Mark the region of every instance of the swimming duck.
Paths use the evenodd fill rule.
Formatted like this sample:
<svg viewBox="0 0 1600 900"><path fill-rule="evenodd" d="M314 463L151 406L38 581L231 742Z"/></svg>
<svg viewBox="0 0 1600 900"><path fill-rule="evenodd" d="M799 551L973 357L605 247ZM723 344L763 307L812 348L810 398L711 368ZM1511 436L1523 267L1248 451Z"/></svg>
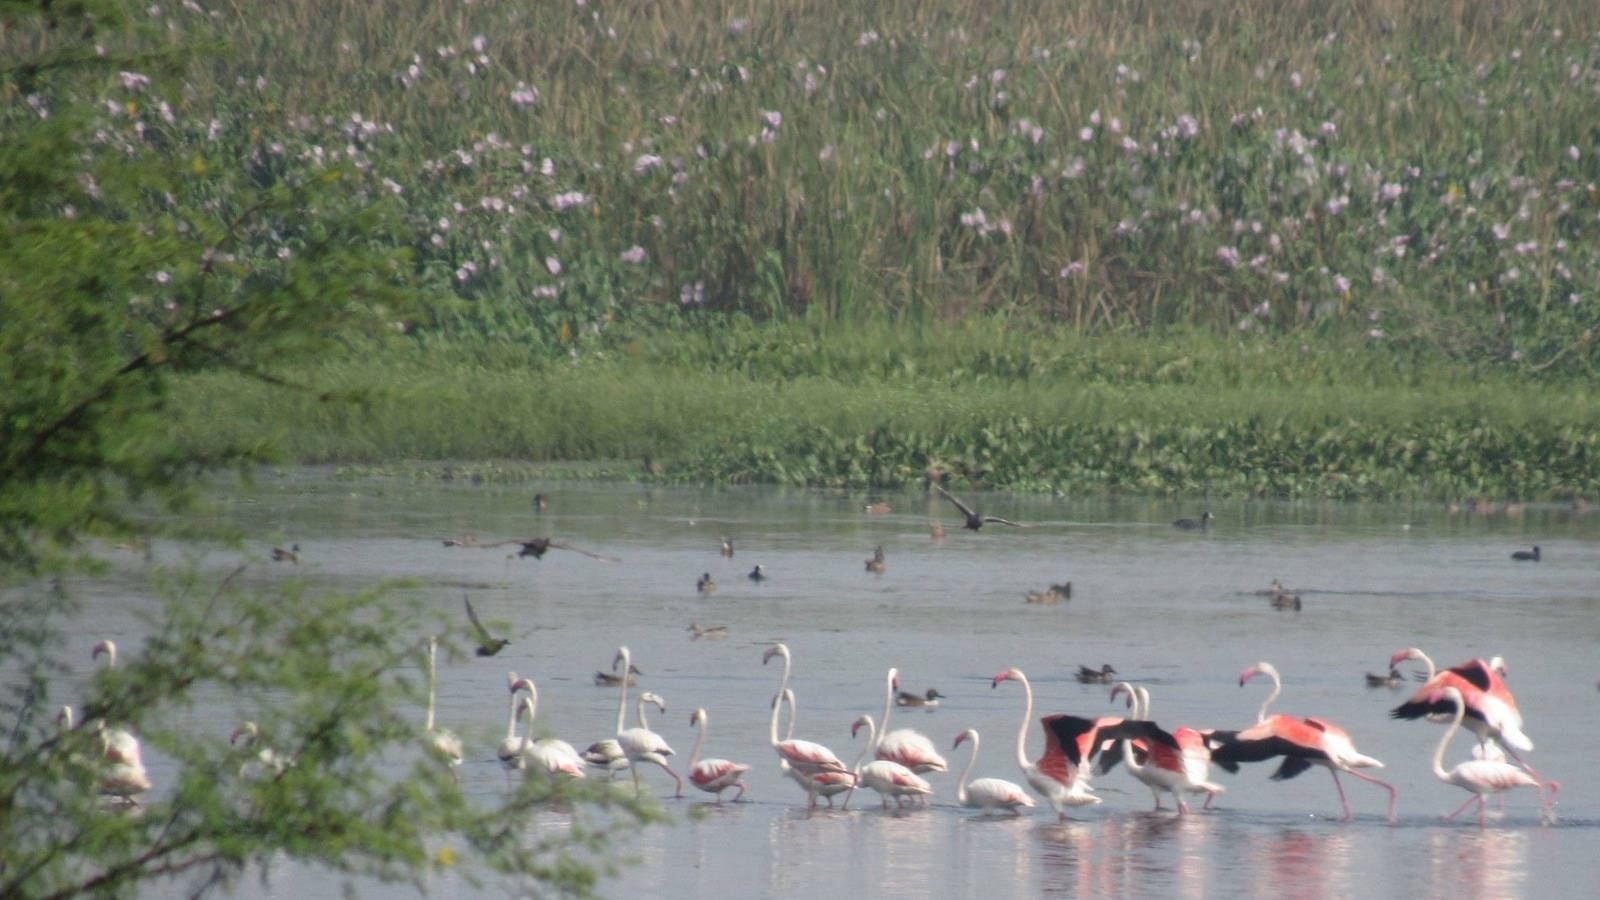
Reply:
<svg viewBox="0 0 1600 900"><path fill-rule="evenodd" d="M769 577L764 571L760 564L756 564L747 577L751 580L759 583L760 582L768 579Z"/></svg>
<svg viewBox="0 0 1600 900"><path fill-rule="evenodd" d="M869 572L880 573L886 571L886 561L882 546L876 548L873 557L865 561L865 570Z"/></svg>
<svg viewBox="0 0 1600 900"><path fill-rule="evenodd" d="M1400 672L1396 668L1391 668L1387 676L1368 672L1365 676L1367 687L1380 687L1395 688L1399 687L1403 680Z"/></svg>
<svg viewBox="0 0 1600 900"><path fill-rule="evenodd" d="M1097 670L1081 664L1076 676L1079 683L1094 684L1111 683L1117 673L1111 664L1105 664Z"/></svg>
<svg viewBox="0 0 1600 900"><path fill-rule="evenodd" d="M709 572L705 572L697 581L697 591L703 595L709 595L715 592L717 587Z"/></svg>
<svg viewBox="0 0 1600 900"><path fill-rule="evenodd" d="M598 669L594 677L595 686L608 687L618 687L623 684L624 676ZM636 685L636 681L632 676L639 675L643 673L630 663L627 670L626 684L630 687Z"/></svg>
<svg viewBox="0 0 1600 900"><path fill-rule="evenodd" d="M725 537L721 539L720 552L723 557L732 557L734 554L734 548L730 537Z"/></svg>
<svg viewBox="0 0 1600 900"><path fill-rule="evenodd" d="M946 697L934 688L929 688L924 695L919 695L905 691L898 692L895 702L899 707L920 707L931 708L939 706L939 700Z"/></svg>
<svg viewBox="0 0 1600 900"><path fill-rule="evenodd" d="M691 632L691 638L695 640L702 638L724 638L728 636L729 630L727 626L715 626L707 628L703 628L694 622L691 622L687 630Z"/></svg>
<svg viewBox="0 0 1600 900"><path fill-rule="evenodd" d="M1518 561L1530 561L1537 562L1541 561L1541 550L1538 545L1534 545L1528 550L1520 550L1512 553L1511 558Z"/></svg>
<svg viewBox="0 0 1600 900"><path fill-rule="evenodd" d="M537 493L532 500L532 506L536 512L543 512L548 508L549 504L547 498L541 493Z"/></svg>
<svg viewBox="0 0 1600 900"><path fill-rule="evenodd" d="M273 548L271 555L272 560L277 561L285 561L297 564L300 557L300 549L297 543L294 543L288 551L281 548Z"/></svg>
<svg viewBox="0 0 1600 900"><path fill-rule="evenodd" d="M1216 517L1209 511L1204 511L1200 517L1196 518L1182 518L1173 522L1173 527L1182 530L1204 529L1208 528L1208 523Z"/></svg>
<svg viewBox="0 0 1600 900"><path fill-rule="evenodd" d="M448 548L453 547L472 547L476 545L476 539L474 534L469 532L459 538L447 538L442 540L443 546Z"/></svg>
<svg viewBox="0 0 1600 900"><path fill-rule="evenodd" d="M873 515L879 515L892 513L893 509L892 505L886 502L866 503L863 510L868 514Z"/></svg>
<svg viewBox="0 0 1600 900"><path fill-rule="evenodd" d="M1003 524L1015 527L1029 527L1023 524L998 517L981 515L944 489L941 485L935 484L934 486L938 492L953 503L965 516L964 529L979 531L986 523L994 523Z"/></svg>

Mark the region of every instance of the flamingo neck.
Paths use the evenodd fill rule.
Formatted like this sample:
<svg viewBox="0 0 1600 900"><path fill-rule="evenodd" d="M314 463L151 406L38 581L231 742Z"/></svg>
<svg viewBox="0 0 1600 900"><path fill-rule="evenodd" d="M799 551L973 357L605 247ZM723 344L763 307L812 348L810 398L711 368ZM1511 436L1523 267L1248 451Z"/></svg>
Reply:
<svg viewBox="0 0 1600 900"><path fill-rule="evenodd" d="M894 687L897 674L897 669L891 668L888 672L886 678L886 689L883 712L881 718L882 728L877 741L872 742L874 750L878 749L883 737L887 735L890 717L893 707Z"/></svg>
<svg viewBox="0 0 1600 900"><path fill-rule="evenodd" d="M533 746L533 725L536 714L537 700L536 695L531 694L521 700L521 706L527 710L528 720L523 733L521 747L524 753Z"/></svg>
<svg viewBox="0 0 1600 900"><path fill-rule="evenodd" d="M1427 674L1427 680L1431 680L1436 674L1436 667L1433 661L1423 652L1419 649L1413 648L1413 657L1425 665Z"/></svg>
<svg viewBox="0 0 1600 900"><path fill-rule="evenodd" d="M1025 675L1018 670L1012 670L1014 676L1021 684L1025 694L1025 709L1018 732L1016 748L1018 765L1025 771L1030 769L1025 747L1027 735L1033 712L1033 696L1030 684Z"/></svg>
<svg viewBox="0 0 1600 900"><path fill-rule="evenodd" d="M627 702L629 673L631 666L631 660L629 651L624 647L619 652L622 664L621 671L619 703L617 715L616 733L621 734L625 729L625 714Z"/></svg>
<svg viewBox="0 0 1600 900"><path fill-rule="evenodd" d="M864 714L861 718L865 723L869 730L868 740L858 754L851 767L852 771L859 780L861 766L865 757L870 750L874 749L876 745L877 729L871 717Z"/></svg>
<svg viewBox="0 0 1600 900"><path fill-rule="evenodd" d="M430 638L429 647L429 686L426 710L425 731L432 731L434 727L435 711L436 675L436 654L437 640Z"/></svg>
<svg viewBox="0 0 1600 900"><path fill-rule="evenodd" d="M507 742L513 740L516 736L516 728L517 714L519 707L519 695L513 691L510 700L508 714L508 720L506 738Z"/></svg>
<svg viewBox="0 0 1600 900"><path fill-rule="evenodd" d="M1258 724L1267 721L1267 711L1270 706L1279 696L1281 692L1281 682L1280 677L1276 670L1270 668L1263 671L1272 679L1273 688L1259 709L1257 719Z"/></svg>
<svg viewBox="0 0 1600 900"><path fill-rule="evenodd" d="M649 728L646 716L646 709L647 701L646 696L641 695L637 703L637 716L640 728L648 730Z"/></svg>
<svg viewBox="0 0 1600 900"><path fill-rule="evenodd" d="M972 742L972 752L966 765L963 769L957 786L957 800L959 804L966 805L968 797L967 785L971 772L975 766L979 750L979 739L977 731L969 729L966 733Z"/></svg>
<svg viewBox="0 0 1600 900"><path fill-rule="evenodd" d="M699 714L696 718L698 723L699 729L697 737L689 758L689 768L693 770L698 760L698 758L707 729L707 723L705 713L701 710Z"/></svg>
<svg viewBox="0 0 1600 900"><path fill-rule="evenodd" d="M775 746L779 745L780 741L778 737L778 721L782 705L786 699L793 705L792 694L787 690L791 672L791 661L786 649L779 652L783 659L784 667L779 690L774 700L770 726L770 743ZM791 711L791 731L792 731L795 713Z"/></svg>
<svg viewBox="0 0 1600 900"><path fill-rule="evenodd" d="M1149 720L1151 717L1151 696L1148 690L1141 686L1137 688L1138 708L1134 718L1142 720Z"/></svg>
<svg viewBox="0 0 1600 900"><path fill-rule="evenodd" d="M1454 699L1456 707L1452 722L1436 748L1432 761L1433 771L1437 778L1448 781L1450 776L1443 766L1443 758L1447 746L1460 727L1464 716L1464 701L1459 691L1452 689L1445 694Z"/></svg>

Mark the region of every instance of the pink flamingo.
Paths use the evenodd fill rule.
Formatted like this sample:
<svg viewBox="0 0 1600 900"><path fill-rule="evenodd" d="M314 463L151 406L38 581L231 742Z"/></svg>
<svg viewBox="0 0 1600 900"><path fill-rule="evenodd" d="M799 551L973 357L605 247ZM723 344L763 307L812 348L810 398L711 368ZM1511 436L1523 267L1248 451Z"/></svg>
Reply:
<svg viewBox="0 0 1600 900"><path fill-rule="evenodd" d="M435 727L436 661L438 637L429 635L429 685L424 732L422 739L423 750L429 757L446 766L453 776L463 760L464 748L461 739L447 728Z"/></svg>
<svg viewBox="0 0 1600 900"><path fill-rule="evenodd" d="M138 804L138 796L149 791L152 786L142 759L142 747L137 738L124 729L108 727L103 719L95 722L94 727L102 742L102 757L105 767L101 773L99 788L101 793L129 804ZM91 658L97 659L102 655L107 656L107 671L114 669L117 657L116 644L110 640L103 640L92 647ZM70 708L66 708L66 728L72 728Z"/></svg>
<svg viewBox="0 0 1600 900"><path fill-rule="evenodd" d="M676 786L675 798L682 798L682 779L668 764L666 757L675 753L662 736L649 729L645 714L645 706L652 703L665 713L665 701L654 693L644 692L639 699L638 709L639 726L621 731L617 737L617 742L630 763L636 788L639 784L638 763L647 762L656 764L674 778Z"/></svg>
<svg viewBox="0 0 1600 900"><path fill-rule="evenodd" d="M876 759L862 767L861 760L865 755L867 748L877 746L875 726L871 715L862 715L852 724L852 738L856 737L860 728L864 726L869 730L868 740L856 762L855 770L856 782L879 792L884 808L888 808L888 797L894 796L898 807L903 807L905 797L914 795L925 798L933 792L929 783L905 765L886 759Z"/></svg>
<svg viewBox="0 0 1600 900"><path fill-rule="evenodd" d="M994 688L1007 679L1021 682L1025 693L1025 711L1018 730L1017 762L1030 786L1057 810L1059 821L1067 821L1067 807L1101 803L1101 798L1089 793L1090 762L1103 740L1142 737L1159 740L1156 730L1143 727L1122 727L1126 725L1141 726L1147 723L1130 723L1114 718L1089 719L1059 714L1044 717L1041 721L1045 731L1046 749L1037 763L1028 763L1025 746L1027 733L1033 710L1033 696L1030 683L1020 670L1013 668L996 675L991 683Z"/></svg>
<svg viewBox="0 0 1600 900"><path fill-rule="evenodd" d="M506 735L497 749L497 758L506 772L508 786L511 780L511 772L525 768L526 761L522 753L523 742L516 732L516 725L520 711L519 694L532 683L520 678L514 672L508 672L508 686L510 697Z"/></svg>
<svg viewBox="0 0 1600 900"><path fill-rule="evenodd" d="M1394 786L1356 770L1365 767L1384 767L1377 759L1359 753L1347 733L1331 723L1317 718L1300 719L1281 714L1267 717L1267 709L1281 692L1281 680L1276 669L1268 663L1262 662L1242 673L1240 680L1241 687L1258 674L1268 675L1274 684L1273 690L1258 712L1256 725L1240 732L1212 732L1212 759L1230 772L1236 772L1240 762L1255 762L1281 756L1285 759L1271 778L1278 781L1293 778L1314 765L1324 766L1330 771L1343 806L1345 822L1354 819L1337 774L1343 771L1382 787L1390 793L1388 820L1393 823L1398 792Z"/></svg>
<svg viewBox="0 0 1600 900"><path fill-rule="evenodd" d="M552 737L533 741L534 722L536 717L538 696L536 687L531 680L521 679L527 696L522 697L520 712L525 712L528 720L522 738L520 753L531 770L546 777L559 775L571 778L585 778L585 761L570 743Z"/></svg>
<svg viewBox="0 0 1600 900"><path fill-rule="evenodd" d="M699 726L699 732L689 760L689 780L695 787L715 795L717 803L722 803L721 795L724 790L736 787L739 791L732 800L737 803L747 787L741 780L743 773L750 769L750 765L731 762L725 759L713 758L702 760L698 759L707 728L707 715L705 709L697 707L691 715L690 724Z"/></svg>
<svg viewBox="0 0 1600 900"><path fill-rule="evenodd" d="M1207 794L1206 808L1216 794L1222 792L1224 788L1208 781L1210 753L1203 736L1193 728L1181 727L1171 733L1172 745L1159 741L1122 741L1122 756L1131 773L1151 789L1157 810L1161 809L1161 791L1171 793L1180 814L1186 814L1190 811L1183 797L1184 792ZM1127 704L1136 720L1149 721L1150 709L1149 693L1146 689L1121 682L1112 689L1110 697L1114 701L1122 692L1127 694ZM1142 751L1143 763L1136 758L1135 749Z"/></svg>
<svg viewBox="0 0 1600 900"><path fill-rule="evenodd" d="M952 746L953 750L970 738L972 745L972 753L958 781L957 800L962 806L984 810L984 816L998 809L1009 809L1014 815L1021 816L1021 807L1033 807L1037 805L1021 786L1007 780L989 777L978 779L969 783L968 779L978 757L980 742L978 731L969 728L957 735Z"/></svg>
<svg viewBox="0 0 1600 900"><path fill-rule="evenodd" d="M1551 816L1550 809L1560 785L1556 782L1539 780L1522 769L1500 760L1481 758L1464 761L1447 772L1443 767L1443 757L1447 746L1462 725L1466 707L1462 694L1455 686L1446 685L1438 689L1430 699L1453 705L1455 711L1450 725L1437 747L1432 760L1432 769L1437 779L1470 791L1474 795L1445 818L1452 820L1474 802L1478 803L1480 828L1486 824L1486 797L1522 786L1532 786L1540 794L1542 817L1547 823ZM1551 789L1548 799L1544 795L1543 788L1548 785Z"/></svg>
<svg viewBox="0 0 1600 900"><path fill-rule="evenodd" d="M815 807L818 796L827 800L829 808L833 808L833 797L853 790L856 784L854 771L826 771L811 776L792 767L786 759L780 758L780 771L795 781L808 793L808 808ZM780 698L776 698L774 702L785 702L789 705L790 717L784 741L791 740L797 712L795 696L793 689L785 688ZM847 809L848 797L845 802Z"/></svg>
<svg viewBox="0 0 1600 900"><path fill-rule="evenodd" d="M888 723L900 683L897 669L889 668L887 676L884 709L881 719L883 726L874 748L874 754L877 759L895 762L918 773L948 770L948 764L927 737L912 729L903 728L890 731Z"/></svg>
<svg viewBox="0 0 1600 900"><path fill-rule="evenodd" d="M597 741L584 750L581 755L587 763L604 768L611 779L619 771L632 765L615 737ZM632 680L625 676L631 669L631 654L625 645L619 649L613 663L613 670L626 661L622 669L624 676L614 681L620 689L615 733L620 734L626 729L625 718L628 688ZM597 673L597 684L599 675L607 673Z"/></svg>
<svg viewBox="0 0 1600 900"><path fill-rule="evenodd" d="M764 653L763 660L764 665L775 656L781 656L785 665L778 693L774 701L770 727L770 742L780 759L798 773L810 776L826 773L845 773L850 772L831 750L820 744L803 740L787 739L782 741L778 740L778 727L779 707L787 690L792 668L792 658L786 645L778 643ZM814 792L811 797L812 805L816 802Z"/></svg>
<svg viewBox="0 0 1600 900"><path fill-rule="evenodd" d="M1482 745L1493 739L1514 759L1532 774L1532 770L1516 751L1531 751L1535 745L1522 730L1523 720L1514 698L1501 677L1505 667L1503 660L1497 657L1491 660L1474 659L1433 674L1423 686L1405 702L1391 711L1391 718L1412 720L1425 717L1440 722L1448 721L1456 710L1438 698L1441 687L1455 687L1462 697L1463 726L1474 733ZM1415 659L1428 660L1418 648L1409 648L1394 654L1393 660Z"/></svg>

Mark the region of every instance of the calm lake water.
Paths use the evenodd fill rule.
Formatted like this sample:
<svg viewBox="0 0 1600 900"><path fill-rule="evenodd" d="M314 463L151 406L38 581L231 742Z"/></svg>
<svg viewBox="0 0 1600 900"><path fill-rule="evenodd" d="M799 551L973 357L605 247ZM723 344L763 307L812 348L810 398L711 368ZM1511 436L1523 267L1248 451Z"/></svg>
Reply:
<svg viewBox="0 0 1600 900"><path fill-rule="evenodd" d="M217 524L255 536L254 550L299 542L301 564L260 564L256 576L356 586L403 575L430 580L425 595L444 613L458 612L466 589L484 618L512 623L516 641L496 659L453 658L440 669L441 723L477 740L462 771L469 789L489 797L506 785L492 748L505 727L507 668L539 682L541 726L581 747L613 732L619 692L592 684L620 645L630 646L643 689L663 695L669 707L651 723L676 749L681 772L694 742L690 710L710 710L706 753L752 764L743 802L715 807L693 788L674 801L670 777L652 766L642 778L678 821L644 830L616 849L635 861L601 889L615 897L896 896L1584 897L1600 877L1600 783L1593 770L1600 725L1600 517L1553 505L1481 517L1427 505L1209 504L1217 519L1207 531L1177 531L1171 521L1201 513L1202 505L975 494L984 511L1035 526L964 532L953 505L915 493L883 496L766 488L697 490L570 482L511 487L376 479L342 480L308 469L217 492ZM1018 666L1032 679L1037 704L1028 735L1030 759L1042 752L1042 714L1116 715L1105 686L1078 684L1077 666L1107 664L1154 694L1153 719L1170 726L1241 728L1251 723L1271 684L1238 685L1240 671L1262 659L1277 665L1285 683L1276 711L1332 719L1387 768L1371 771L1399 788L1398 823L1386 823L1384 791L1345 775L1354 822L1344 823L1332 781L1319 767L1285 783L1268 781L1275 763L1211 776L1228 789L1206 813L1152 813L1150 793L1121 767L1094 780L1103 804L1077 809L1064 825L1044 803L1024 816L983 818L955 804L955 783L968 749L948 750L965 727L983 734L975 775L1022 781L1014 755L1024 698L1015 683L990 688L995 672ZM1553 825L1542 825L1533 792L1514 792L1481 831L1471 809L1452 824L1441 819L1468 795L1435 780L1428 765L1442 727L1387 718L1410 690L1368 689L1363 673L1384 671L1390 652L1419 645L1441 665L1502 655L1536 749L1528 760L1562 785ZM881 714L887 668L898 667L905 689L946 694L937 711L896 709L892 724L925 732L951 762L927 808L883 811L875 794L859 791L849 809L806 813L804 793L780 773L767 739L769 704L782 672L761 655L776 640L792 648L800 736L827 744L848 762L859 748L848 728L859 713ZM300 900L341 895L338 878L278 864L265 885L247 879L238 894ZM555 548L541 560L511 558L515 548L445 548L441 539L473 533L480 542L545 535L621 559L611 564ZM1275 610L1258 594L1275 577L1304 596L1301 612ZM102 630L132 625L125 600L109 595L92 610ZM1072 598L1053 607L1025 604L1024 592L1071 580ZM219 567L237 562L233 550L165 547L162 556L199 553ZM727 639L690 640L689 623L729 628ZM357 884L364 896L412 896L412 889ZM1513 563L1511 551L1540 544L1542 563ZM443 897L474 893L448 877L431 886ZM881 544L888 572L869 574L863 561ZM709 598L696 594L696 578L708 571L721 588ZM1465 759L1471 739L1458 735L1445 765ZM561 829L562 815L551 811L530 827ZM215 709L213 726L231 731L233 711ZM866 514L867 501L892 503L891 514ZM771 577L758 585L745 576L759 562ZM950 533L938 543L928 533L935 517ZM725 534L737 548L731 560L718 553ZM550 500L542 513L529 502L536 491Z"/></svg>

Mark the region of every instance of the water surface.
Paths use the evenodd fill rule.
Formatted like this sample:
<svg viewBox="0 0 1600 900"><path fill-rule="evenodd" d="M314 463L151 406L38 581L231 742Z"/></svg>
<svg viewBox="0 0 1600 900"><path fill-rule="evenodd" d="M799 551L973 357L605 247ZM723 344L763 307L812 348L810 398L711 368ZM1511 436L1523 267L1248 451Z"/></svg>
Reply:
<svg viewBox="0 0 1600 900"><path fill-rule="evenodd" d="M613 732L619 693L591 683L624 643L669 711L651 721L686 760L694 739L688 712L700 705L711 712L706 753L752 764L744 802L714 807L701 795L673 801L669 777L651 769L642 778L679 821L642 831L619 850L637 861L603 889L608 896L742 898L754 896L968 896L1515 897L1587 896L1600 873L1600 787L1590 765L1599 731L1600 518L1552 504L1481 517L1429 505L1212 504L1217 519L1207 531L1176 531L1170 521L1202 509L1151 501L972 495L985 511L1034 526L965 532L952 505L917 494L881 496L767 488L696 490L581 483L505 487L376 479L338 480L321 471L299 471L219 491L215 524L250 534L255 552L297 541L305 551L299 566L261 562L251 576L358 587L402 575L426 580L423 596L453 616L468 592L484 618L512 623L515 643L494 660L460 657L441 667L441 721L476 742L462 771L470 790L491 796L506 784L492 749L505 724L505 672L510 667L540 683L540 724L580 747ZM1076 667L1107 663L1154 694L1153 719L1170 726L1244 728L1271 687L1260 679L1240 688L1240 671L1261 659L1278 665L1286 685L1275 710L1339 722L1400 791L1397 824L1386 823L1384 791L1344 776L1355 822L1343 823L1332 780L1320 767L1287 782L1269 782L1270 763L1212 776L1227 788L1209 813L1152 813L1150 792L1120 768L1095 780L1103 802L1060 824L1045 805L1020 818L982 818L955 805L955 780L968 749L945 753L956 773L930 775L936 793L929 808L883 811L875 794L858 793L848 809L809 813L767 744L769 702L782 673L761 654L780 639L794 651L799 736L823 742L848 761L859 748L848 728L859 713L881 714L887 668L898 667L907 690L937 688L948 697L936 711L896 709L892 725L920 729L943 750L968 726L984 737L975 776L1019 777L1015 747L1024 704L1017 684L990 685L993 674L1014 665L1031 676L1040 714L1113 715L1106 686L1078 684ZM1409 690L1367 689L1363 673L1383 671L1390 653L1415 644L1446 666L1474 657L1503 656L1536 749L1529 761L1562 784L1555 824L1542 826L1533 792L1513 793L1483 831L1470 810L1453 824L1441 820L1468 795L1433 778L1428 765L1442 727L1387 718ZM246 881L241 896L334 897L341 885L319 872L276 865L265 887ZM479 543L545 535L621 559L615 565L554 548L541 560L514 558L515 548L445 548L442 539L472 534ZM103 628L136 627L126 601L109 593L91 610ZM1303 595L1301 612L1276 611L1258 594L1274 577ZM1071 580L1072 599L1051 608L1023 603L1024 592ZM199 553L219 567L237 562L236 550L159 547L161 557ZM691 641L689 622L729 627L728 639ZM1510 552L1537 543L1543 563L1513 563ZM224 733L234 725L231 710L199 711ZM863 562L881 544L889 571L871 575ZM708 571L721 588L701 598L694 582ZM411 889L360 885L366 895L410 895ZM530 828L563 828L562 813L548 812ZM1465 758L1471 738L1458 736L1446 764ZM447 877L433 888L446 897L469 890ZM1029 757L1043 750L1036 720L1028 727ZM759 585L744 576L758 562L772 577ZM888 500L894 513L866 514L870 500ZM950 532L942 542L929 537L933 518ZM732 536L735 556L719 555L721 537ZM536 491L550 499L542 513L529 502Z"/></svg>

